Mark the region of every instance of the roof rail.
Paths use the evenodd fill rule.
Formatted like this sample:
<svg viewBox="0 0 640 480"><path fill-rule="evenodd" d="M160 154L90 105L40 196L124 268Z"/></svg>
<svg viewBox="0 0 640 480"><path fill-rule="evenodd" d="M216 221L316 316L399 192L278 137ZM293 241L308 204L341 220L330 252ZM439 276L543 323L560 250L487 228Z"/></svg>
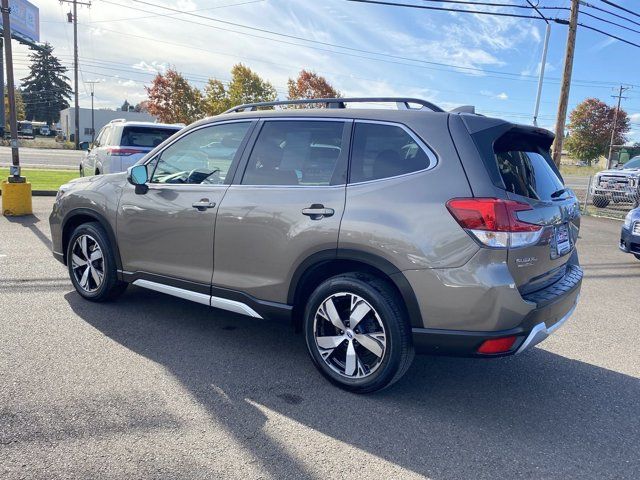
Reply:
<svg viewBox="0 0 640 480"><path fill-rule="evenodd" d="M118 119L113 119L108 123L113 123L124 122L128 121L124 118L116 118Z"/></svg>
<svg viewBox="0 0 640 480"><path fill-rule="evenodd" d="M310 104L326 104L327 108L346 108L346 103L395 103L399 109L406 110L420 110L425 107L435 112L444 112L444 110L429 101L415 98L391 97L353 97L349 98L319 98L313 99L283 100L268 102L262 102L245 104L236 106L222 113L225 114L234 112L255 111L259 108L289 105ZM411 107L410 104L417 104L422 106L419 109Z"/></svg>

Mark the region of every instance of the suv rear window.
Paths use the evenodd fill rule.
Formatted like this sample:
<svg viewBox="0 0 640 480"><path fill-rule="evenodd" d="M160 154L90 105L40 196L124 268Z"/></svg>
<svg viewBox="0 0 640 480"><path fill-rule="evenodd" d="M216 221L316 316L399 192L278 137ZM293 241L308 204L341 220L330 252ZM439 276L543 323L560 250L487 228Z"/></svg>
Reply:
<svg viewBox="0 0 640 480"><path fill-rule="evenodd" d="M355 183L392 177L426 169L430 163L429 158L424 150L409 133L399 126L375 123L357 122L355 126L353 144L350 178L351 183Z"/></svg>
<svg viewBox="0 0 640 480"><path fill-rule="evenodd" d="M157 146L176 132L180 130L180 128L164 128L156 127L134 126L125 126L123 129L120 144L121 146L140 147L145 147L152 148Z"/></svg>
<svg viewBox="0 0 640 480"><path fill-rule="evenodd" d="M549 151L536 143L536 139L520 134L506 134L494 143L494 155L501 177L508 192L534 199L545 200L550 199L552 194L564 188L562 181L552 166Z"/></svg>

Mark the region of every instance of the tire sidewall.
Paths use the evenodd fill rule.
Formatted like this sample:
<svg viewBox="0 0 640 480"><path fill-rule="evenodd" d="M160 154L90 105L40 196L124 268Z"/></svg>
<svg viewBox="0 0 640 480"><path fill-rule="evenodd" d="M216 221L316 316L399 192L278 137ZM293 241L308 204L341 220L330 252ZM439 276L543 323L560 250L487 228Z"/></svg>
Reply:
<svg viewBox="0 0 640 480"><path fill-rule="evenodd" d="M370 391L385 387L393 379L401 364L401 354L402 332L398 323L405 320L399 313L396 306L389 305L380 291L371 284L355 277L347 276L338 276L323 282L310 296L306 306L303 321L304 334L307 347L313 361L323 375L334 384L352 391ZM356 294L366 300L377 312L384 327L386 335L386 348L382 362L375 372L366 378L352 379L343 376L332 370L322 358L316 345L313 326L315 313L322 302L330 296L339 292L347 292Z"/></svg>
<svg viewBox="0 0 640 480"><path fill-rule="evenodd" d="M98 224L92 223L79 225L73 232L67 247L67 265L70 278L76 290L82 297L92 300L100 300L107 297L116 279L117 274L112 255L109 242L102 228ZM72 262L71 258L74 244L78 237L85 234L91 236L98 244L103 254L103 262L104 278L102 283L96 291L92 292L85 291L78 283L73 272Z"/></svg>

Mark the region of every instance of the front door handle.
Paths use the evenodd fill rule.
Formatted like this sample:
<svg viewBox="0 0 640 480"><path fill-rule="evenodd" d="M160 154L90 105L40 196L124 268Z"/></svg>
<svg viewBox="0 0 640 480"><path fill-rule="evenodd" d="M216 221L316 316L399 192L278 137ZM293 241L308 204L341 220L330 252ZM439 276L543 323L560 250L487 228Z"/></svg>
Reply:
<svg viewBox="0 0 640 480"><path fill-rule="evenodd" d="M192 203L192 207L197 209L199 211L205 211L210 208L214 208L217 204L214 202L210 202L209 199L200 199L202 200Z"/></svg>
<svg viewBox="0 0 640 480"><path fill-rule="evenodd" d="M318 220L323 218L332 216L335 212L334 209L329 208L325 208L323 204L313 204L308 208L302 209L302 214L308 216L313 220Z"/></svg>

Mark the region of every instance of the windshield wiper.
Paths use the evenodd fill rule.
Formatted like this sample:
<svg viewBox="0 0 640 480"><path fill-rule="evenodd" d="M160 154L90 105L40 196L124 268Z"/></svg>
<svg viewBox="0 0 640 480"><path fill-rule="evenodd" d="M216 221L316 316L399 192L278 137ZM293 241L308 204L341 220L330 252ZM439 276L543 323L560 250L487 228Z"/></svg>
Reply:
<svg viewBox="0 0 640 480"><path fill-rule="evenodd" d="M567 192L567 190L565 187L554 192L549 196L552 198L556 198Z"/></svg>

